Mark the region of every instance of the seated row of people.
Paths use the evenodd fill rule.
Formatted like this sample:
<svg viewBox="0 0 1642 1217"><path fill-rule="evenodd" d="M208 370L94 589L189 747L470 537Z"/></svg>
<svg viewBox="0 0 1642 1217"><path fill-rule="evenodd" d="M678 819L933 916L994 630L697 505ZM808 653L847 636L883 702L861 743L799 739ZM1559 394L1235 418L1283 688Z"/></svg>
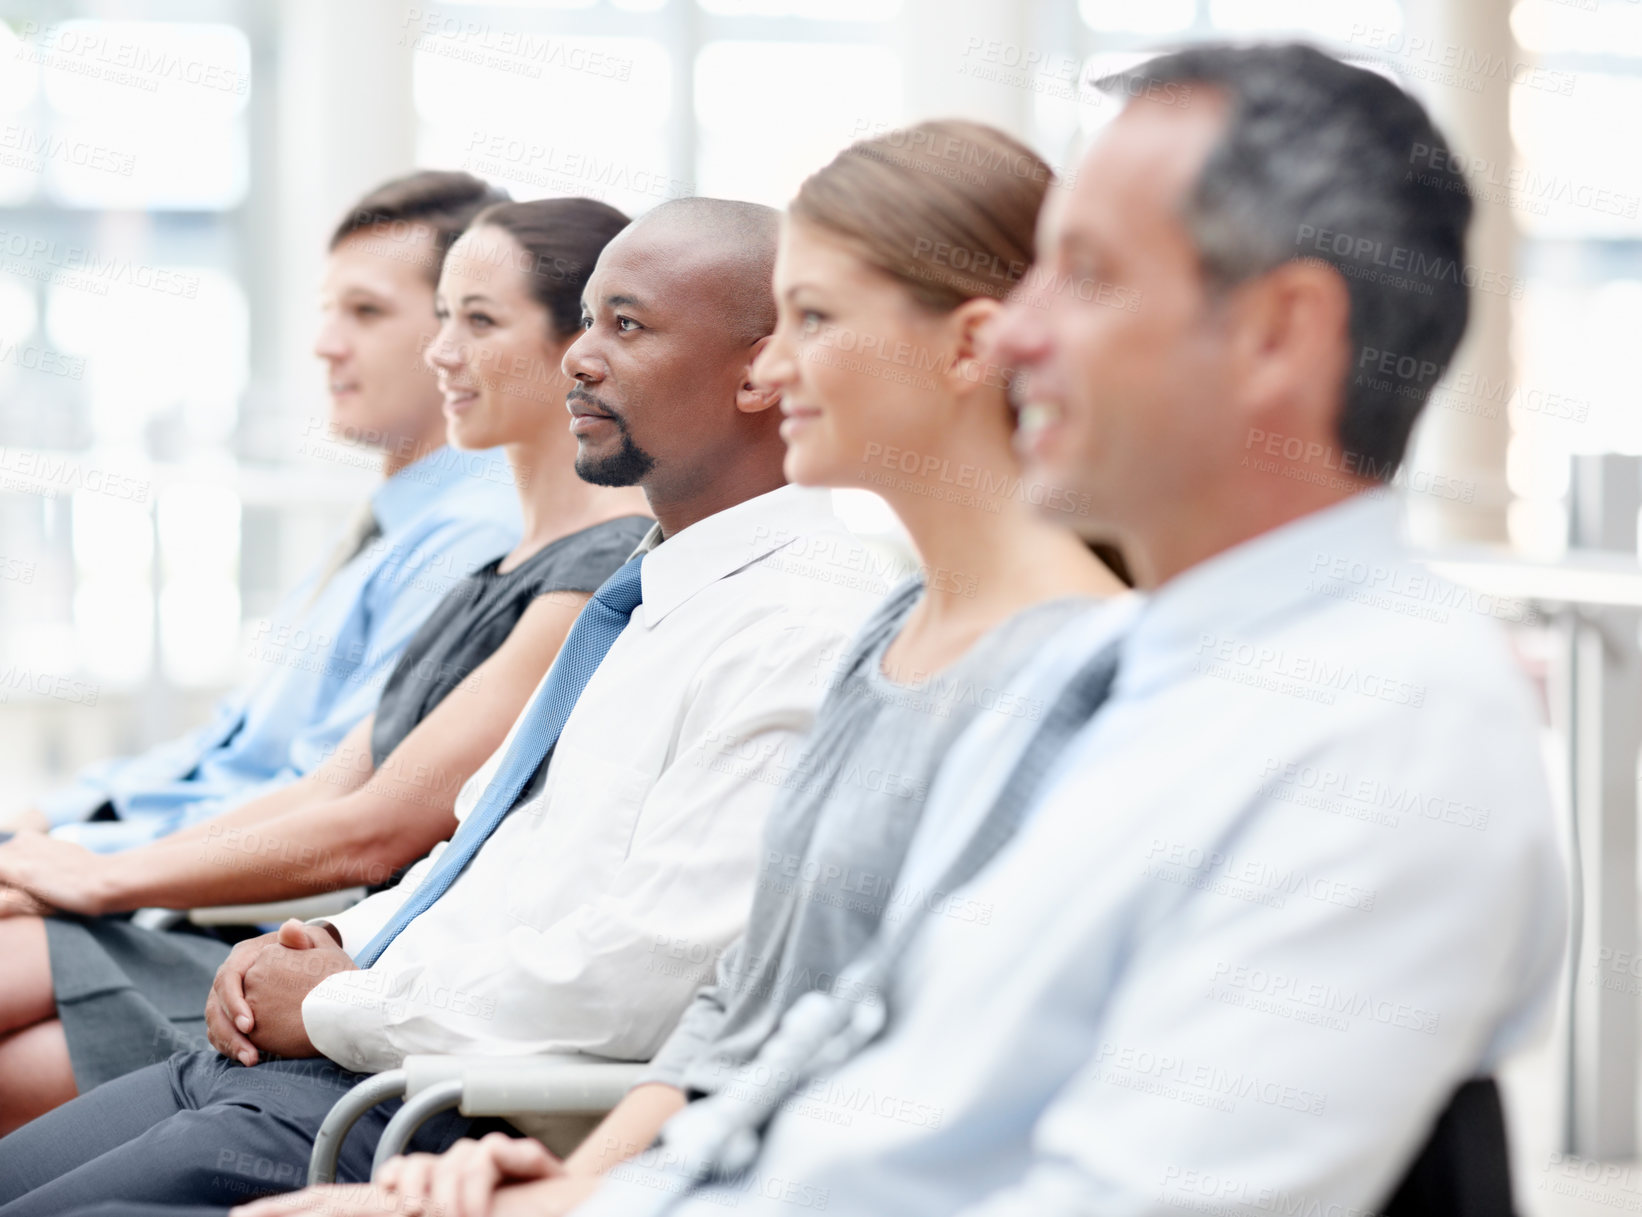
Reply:
<svg viewBox="0 0 1642 1217"><path fill-rule="evenodd" d="M311 609L259 632L329 640L324 666L341 669L348 654L399 654L384 680L349 672L334 683L338 691L377 680L378 702L310 769L321 729L334 740L337 723L285 736L295 718L224 706L231 737L196 760L192 774L171 784L194 805L210 801L208 772L237 781L244 801L219 815L176 814L153 842L97 853L102 831L159 833L153 789L136 772L153 758L103 768L120 779L106 793L117 820L70 823L50 836L24 835L5 848L0 868L14 893L14 915L36 906L75 915L0 921L0 948L11 998L0 1017L11 1048L0 1052L0 1132L8 1132L56 1103L204 1037L204 1003L230 945L212 934L151 931L110 915L152 906L180 908L281 900L363 883L379 886L452 833L455 793L506 735L592 592L621 565L652 524L641 490L594 485L572 470L575 438L555 422L570 384L558 365L579 328L580 288L600 248L628 222L616 209L585 199L509 204L466 174L426 173L382 187L352 208L332 239L321 350L330 357L337 427L391 437L411 430L386 418L408 388L395 363L427 352L426 385L443 428L442 397L453 398L447 433L454 448L483 458L474 466L441 446L408 463L393 440L388 480L372 499L372 516L393 519L393 502L436 480L449 518L424 559L385 538L363 545L339 577L366 563L355 628L330 633L329 618ZM445 268L447 296L487 292L492 314L440 305L426 271L470 224L472 255ZM499 249L580 269L563 276L529 274L495 259ZM285 750L277 772L309 771L282 785L243 773L242 757L267 758ZM464 576L472 551L448 541L459 527L502 549ZM284 666L250 694L258 702L295 697ZM427 321L441 309L448 320L429 343ZM408 636L400 618L424 618Z"/></svg>
<svg viewBox="0 0 1642 1217"><path fill-rule="evenodd" d="M25 979L0 1055L31 1036L65 1042L79 1096L0 1140L0 1215L218 1210L270 1191L244 1213L644 1214L815 1208L866 1214L1150 1213L1200 1205L1366 1213L1385 1200L1452 1091L1525 1041L1550 998L1564 949L1565 897L1529 696L1492 621L1386 611L1354 572L1414 572L1385 483L1401 461L1425 394L1354 373L1369 347L1446 365L1466 326L1463 277L1435 276L1417 292L1299 234L1327 229L1414 251L1425 265L1462 265L1471 202L1459 174L1406 175L1409 145L1445 146L1420 106L1384 78L1298 45L1206 46L1161 57L1108 84L1127 104L1063 189L1029 148L973 122L932 122L855 144L806 181L786 213L708 198L670 201L627 226L576 199L477 211L440 269L432 363L456 443L510 445L526 529L502 567L569 548L473 655L474 613L454 602L436 609L418 650L496 677L403 702L421 676L390 682L373 720L407 727L350 793L308 792L103 861L78 905L69 844L25 832L0 848L0 880L49 915L0 922L0 964ZM539 1128L547 1147L444 1113L374 1185L297 1192L320 1119L348 1086L417 1052L574 1053L649 1063L647 1076L594 1131ZM263 840L412 869L344 914L206 948L109 918L116 908L318 890L358 878L305 860L272 885L255 875ZM832 514L823 490L867 486L884 497L916 550L919 574L885 596L867 577L875 562ZM347 1139L338 1177L362 1181L393 1104L380 1105ZM471 770L451 809L399 754ZM1130 591L1089 544L1116 538L1140 591ZM135 1009L148 1042L113 1047ZM632 541L635 486L655 523ZM566 406L572 449L539 412ZM346 239L392 242L386 223Z"/></svg>

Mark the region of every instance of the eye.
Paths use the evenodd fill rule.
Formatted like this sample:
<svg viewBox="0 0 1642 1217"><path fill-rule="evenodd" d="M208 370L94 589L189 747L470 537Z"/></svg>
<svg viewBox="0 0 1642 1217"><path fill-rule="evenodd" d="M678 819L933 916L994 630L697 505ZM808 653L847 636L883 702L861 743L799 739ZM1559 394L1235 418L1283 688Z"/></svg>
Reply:
<svg viewBox="0 0 1642 1217"><path fill-rule="evenodd" d="M1081 289L1087 285L1099 284L1102 268L1095 260L1087 258L1071 259L1064 264L1060 281L1055 283L1056 287L1070 286Z"/></svg>
<svg viewBox="0 0 1642 1217"><path fill-rule="evenodd" d="M357 317L377 317L383 315L384 311L380 306L373 304L362 304L354 305L353 311Z"/></svg>
<svg viewBox="0 0 1642 1217"><path fill-rule="evenodd" d="M640 324L628 317L619 315L615 318L618 329L622 332L633 332L642 328Z"/></svg>
<svg viewBox="0 0 1642 1217"><path fill-rule="evenodd" d="M495 324L495 320L483 312L470 312L466 319L471 328L482 330L492 328Z"/></svg>
<svg viewBox="0 0 1642 1217"><path fill-rule="evenodd" d="M592 316L584 314L581 318L580 323L580 328L584 331L591 329L593 324Z"/></svg>
<svg viewBox="0 0 1642 1217"><path fill-rule="evenodd" d="M817 332L821 327L825 319L824 315L815 309L805 309L800 311L800 333L807 335Z"/></svg>

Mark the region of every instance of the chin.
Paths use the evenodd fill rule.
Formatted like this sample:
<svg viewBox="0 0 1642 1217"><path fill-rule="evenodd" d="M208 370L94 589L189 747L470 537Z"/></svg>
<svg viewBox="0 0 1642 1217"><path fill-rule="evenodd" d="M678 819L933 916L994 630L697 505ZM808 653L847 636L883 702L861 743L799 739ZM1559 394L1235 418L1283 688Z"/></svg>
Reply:
<svg viewBox="0 0 1642 1217"><path fill-rule="evenodd" d="M339 431L345 428L358 429L363 427L363 419L368 417L369 411L364 402L356 394L340 399L330 398L329 423Z"/></svg>
<svg viewBox="0 0 1642 1217"><path fill-rule="evenodd" d="M395 437L405 432L402 415L381 407L374 401L365 397L358 397L350 402L333 403L332 422L346 437L380 447L392 445Z"/></svg>
<svg viewBox="0 0 1642 1217"><path fill-rule="evenodd" d="M1059 433L1053 432L1037 437L1027 451L1020 453L1022 477L1028 482L1042 483L1046 488L1068 487L1085 479L1086 471L1079 466L1073 447L1062 429Z"/></svg>
<svg viewBox="0 0 1642 1217"><path fill-rule="evenodd" d="M497 446L505 441L488 433L484 428L457 425L446 427L446 442L452 447L469 451L486 449Z"/></svg>
<svg viewBox="0 0 1642 1217"><path fill-rule="evenodd" d="M865 481L864 477L849 479L841 478L837 470L829 467L825 463L807 455L789 449L783 463L783 474L788 482L795 485L816 487L827 486L854 485L859 481Z"/></svg>

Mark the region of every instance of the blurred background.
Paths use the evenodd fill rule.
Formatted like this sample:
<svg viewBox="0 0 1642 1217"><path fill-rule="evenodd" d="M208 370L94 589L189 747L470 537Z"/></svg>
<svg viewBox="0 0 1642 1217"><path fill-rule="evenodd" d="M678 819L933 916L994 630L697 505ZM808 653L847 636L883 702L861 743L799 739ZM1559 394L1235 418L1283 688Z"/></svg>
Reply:
<svg viewBox="0 0 1642 1217"><path fill-rule="evenodd" d="M588 194L633 212L696 192L783 204L803 177L852 139L912 120L956 114L990 121L1029 141L1063 172L1116 105L1081 85L1162 45L1206 37L1304 36L1394 76L1429 104L1459 152L1477 191L1475 322L1461 357L1422 422L1403 488L1416 534L1436 565L1488 598L1544 691L1547 745L1580 871L1580 949L1553 1040L1510 1078L1524 1213L1593 1213L1642 1208L1642 1165L1637 1167L1639 1000L1636 806L1642 717L1637 529L1642 441L1637 368L1642 316L1642 0L565 0L411 5L387 0L0 0L0 774L2 812L89 758L137 749L197 721L216 693L253 674L246 638L375 480L375 454L326 439L324 382L309 347L327 232L361 191L413 167L462 168L503 184L518 198ZM843 504L864 533L883 526L869 498Z"/></svg>

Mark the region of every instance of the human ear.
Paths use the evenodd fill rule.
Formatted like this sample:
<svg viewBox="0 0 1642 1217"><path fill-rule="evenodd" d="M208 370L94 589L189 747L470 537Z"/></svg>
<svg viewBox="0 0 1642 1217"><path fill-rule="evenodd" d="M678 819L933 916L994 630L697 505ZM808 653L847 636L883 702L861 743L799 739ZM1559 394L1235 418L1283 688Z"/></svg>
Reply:
<svg viewBox="0 0 1642 1217"><path fill-rule="evenodd" d="M746 362L741 371L741 376L736 395L736 409L742 413L753 414L764 412L778 405L781 397L780 389L767 385L762 385L753 377L753 365L772 339L772 335L766 335L758 340L751 348Z"/></svg>
<svg viewBox="0 0 1642 1217"><path fill-rule="evenodd" d="M1230 318L1229 349L1234 399L1255 414L1316 397L1315 385L1337 385L1344 381L1350 356L1350 301L1348 287L1337 269L1317 260L1290 261L1249 283L1236 293Z"/></svg>
<svg viewBox="0 0 1642 1217"><path fill-rule="evenodd" d="M951 337L953 359L949 376L957 376L961 382L957 388L985 383L1001 383L996 367L989 369L991 344L988 340L988 332L1004 312L1003 302L987 297L977 297L960 304L947 318L947 329Z"/></svg>

